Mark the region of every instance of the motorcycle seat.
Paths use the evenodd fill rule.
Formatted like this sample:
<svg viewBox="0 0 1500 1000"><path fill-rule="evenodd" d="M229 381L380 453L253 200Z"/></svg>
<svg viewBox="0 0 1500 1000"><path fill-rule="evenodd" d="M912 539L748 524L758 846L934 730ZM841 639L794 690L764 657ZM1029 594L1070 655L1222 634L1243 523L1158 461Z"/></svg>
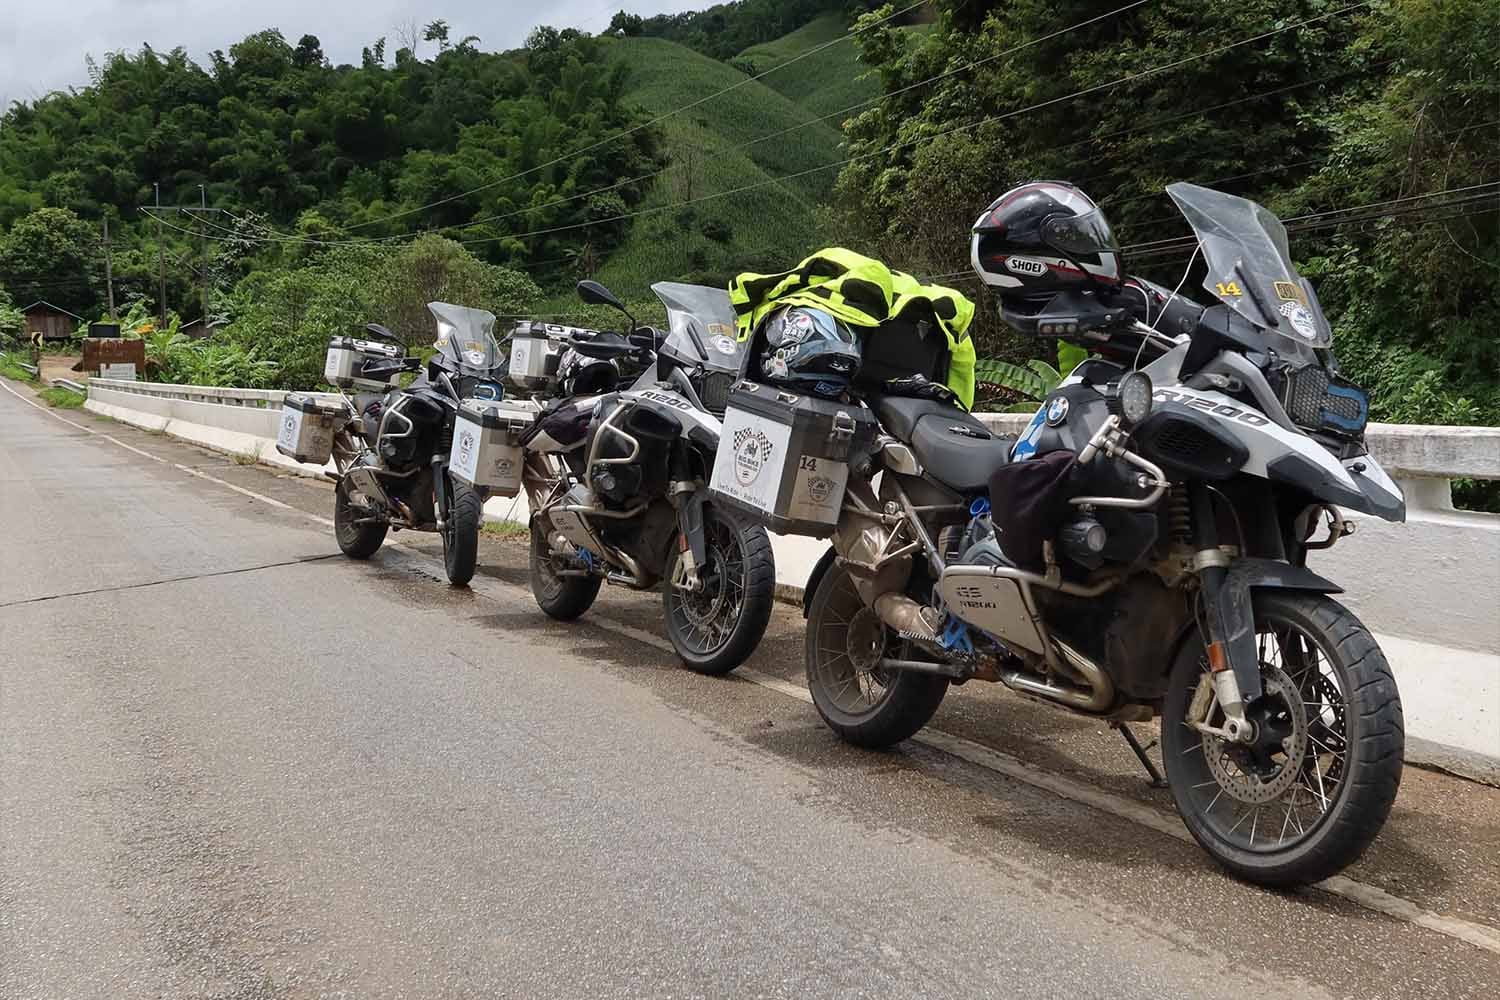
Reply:
<svg viewBox="0 0 1500 1000"><path fill-rule="evenodd" d="M959 492L971 493L984 491L993 472L1008 463L1014 437L993 435L977 418L950 404L936 400L887 396L874 401L873 408L885 430L909 445L918 461L931 476Z"/></svg>

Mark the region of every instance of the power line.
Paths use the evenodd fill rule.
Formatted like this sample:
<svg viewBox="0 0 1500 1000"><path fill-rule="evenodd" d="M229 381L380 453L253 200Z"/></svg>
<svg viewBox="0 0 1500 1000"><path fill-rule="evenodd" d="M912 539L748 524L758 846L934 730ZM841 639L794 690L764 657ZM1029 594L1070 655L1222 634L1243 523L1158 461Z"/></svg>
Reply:
<svg viewBox="0 0 1500 1000"><path fill-rule="evenodd" d="M675 208L687 207L717 198L737 194L883 155L908 146L1005 120L1060 103L1125 84L1219 54L1225 51L1369 5L1372 0L1363 0L1355 4L1296 22L1201 53L1124 76L1109 82L1088 87L1051 99L935 133L893 143L883 148L789 174L680 202L623 213L602 219L501 236L459 241L465 245L492 242L504 239L520 239L607 224Z"/></svg>
<svg viewBox="0 0 1500 1000"><path fill-rule="evenodd" d="M508 239L522 239L542 235L551 235L555 233L589 228L598 225L605 225L663 211L686 207L722 197L743 193L773 184L795 179L825 170L872 158L921 142L937 139L949 135L1008 119L1079 97L1109 89L1177 68L1268 37L1347 13L1356 9L1367 6L1373 0L1361 0L1361 2L1351 4L1342 8L1292 23L1203 52L1121 77L1115 80L1085 88L1022 108L954 127L930 136L922 136L914 139L895 142L881 149L810 168L790 174L767 178L761 181L679 202L656 206L589 221L539 229L526 232L458 241L466 245L495 242ZM329 241L296 237L278 236L276 237L249 237L268 242L296 242L327 246L345 246L378 241ZM709 95L709 97L654 119L658 121L718 95ZM423 208L435 206L483 189L479 188L433 203ZM737 82L736 87L789 64L790 60L747 80ZM1267 95L1256 95L1233 102L1227 102L1225 106ZM523 174L519 174L492 183L484 187L490 187ZM581 153L611 140L607 139L579 151ZM422 210L420 207L397 215L403 215ZM1305 86L1314 81L1308 81L1288 88ZM852 36L856 31L835 40L836 42ZM1215 109L1211 108L1200 112L1191 112L1188 114L1201 114ZM187 230L180 230L191 235L201 235ZM814 49L802 54L804 56L818 50ZM913 8L909 7L896 13L902 13ZM868 30L873 24L857 30ZM455 226L450 228L466 228L466 226ZM467 225L478 225L477 221ZM388 237L383 239L394 239L399 237ZM728 92L732 87L720 92ZM398 216L389 216L385 219L393 218ZM347 227L346 230L359 227ZM1071 29L1062 29L1064 32ZM531 170L542 169L538 167ZM889 17L898 16L894 14Z"/></svg>
<svg viewBox="0 0 1500 1000"><path fill-rule="evenodd" d="M1366 216L1353 214L1380 207L1466 194L1467 198L1459 198L1456 203L1477 201L1500 194L1500 180L1375 202L1341 209L1333 209L1280 219L1289 232L1317 228L1324 224L1321 220L1340 215L1352 216L1347 221L1355 221ZM1172 244L1174 249L1185 242L1189 247L1197 243L1195 235L1138 243L1122 248L1121 252L1150 252L1157 247ZM1449 201L1436 205L1423 204L1409 207L1413 212L1449 206Z"/></svg>
<svg viewBox="0 0 1500 1000"><path fill-rule="evenodd" d="M1421 199L1428 199L1470 190L1466 188L1383 202L1377 202L1351 208L1312 214L1285 220L1288 234L1320 231L1350 224L1402 218L1481 203L1500 194L1499 182L1490 182L1488 190L1436 202L1428 202L1372 213L1368 209ZM1120 253L1129 255L1136 259L1180 256L1198 244L1196 235L1122 247ZM1470 214L1479 214L1497 209L1485 209Z"/></svg>
<svg viewBox="0 0 1500 1000"><path fill-rule="evenodd" d="M1500 180L1483 184L1397 199L1369 203L1344 209L1313 213L1281 220L1289 233L1312 232L1357 223L1401 219L1427 212L1458 208L1479 203L1500 194ZM1196 235L1167 240L1121 246L1117 253L1137 259L1183 254L1195 247L1198 242ZM970 268L926 276L928 283L945 280L980 280ZM1416 224L1420 225L1500 211L1500 200L1495 207L1438 216ZM1460 194L1464 195L1436 203L1412 205L1384 212L1370 212L1371 208Z"/></svg>
<svg viewBox="0 0 1500 1000"><path fill-rule="evenodd" d="M1111 11L1033 39L982 59L975 60L896 90L766 134L728 148L724 152L737 152L872 105L909 91L972 69L1140 6L1150 0L1133 0L1133 2ZM471 228L609 192L658 177L679 167L676 163L658 170L537 206L529 206L499 215L427 229L420 233L432 233ZM382 241L403 239L412 234L398 234L376 239Z"/></svg>
<svg viewBox="0 0 1500 1000"><path fill-rule="evenodd" d="M917 0L907 6L869 24L856 28L837 38L813 47L759 73L738 81L725 88L655 117L645 122L560 156L541 164L465 191L445 197L429 204L341 228L346 233L369 226L418 213L473 195L569 160L655 125L674 116L693 109L843 42L878 25L907 13L925 4L928 0Z"/></svg>

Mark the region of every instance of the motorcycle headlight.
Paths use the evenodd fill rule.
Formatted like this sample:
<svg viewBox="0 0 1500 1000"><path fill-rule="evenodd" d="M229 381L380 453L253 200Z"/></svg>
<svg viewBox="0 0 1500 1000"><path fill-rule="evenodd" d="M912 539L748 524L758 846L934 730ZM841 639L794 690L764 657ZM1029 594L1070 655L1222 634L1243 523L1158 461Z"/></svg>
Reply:
<svg viewBox="0 0 1500 1000"><path fill-rule="evenodd" d="M1127 425L1134 426L1144 421L1151 411L1153 400L1153 386L1149 376L1138 370L1126 375L1119 384L1118 395L1121 417Z"/></svg>

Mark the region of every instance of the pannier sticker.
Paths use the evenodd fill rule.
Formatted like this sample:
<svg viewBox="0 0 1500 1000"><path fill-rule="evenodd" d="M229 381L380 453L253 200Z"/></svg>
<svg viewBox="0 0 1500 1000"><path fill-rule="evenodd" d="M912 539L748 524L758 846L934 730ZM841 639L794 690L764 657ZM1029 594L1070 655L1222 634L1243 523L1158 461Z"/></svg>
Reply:
<svg viewBox="0 0 1500 1000"><path fill-rule="evenodd" d="M1216 284L1216 290L1218 295L1232 297L1243 297L1243 291L1235 280L1231 280L1227 282L1220 282Z"/></svg>
<svg viewBox="0 0 1500 1000"><path fill-rule="evenodd" d="M733 437L732 446L736 479L744 486L751 486L760 475L776 450L774 446L763 430L747 427L736 431Z"/></svg>
<svg viewBox="0 0 1500 1000"><path fill-rule="evenodd" d="M277 443L279 447L290 448L295 448L300 428L300 411L288 409L281 425Z"/></svg>
<svg viewBox="0 0 1500 1000"><path fill-rule="evenodd" d="M711 478L711 489L767 513L782 513L777 507L789 445L791 430L789 426L731 409L726 414L723 424L721 446L717 452Z"/></svg>
<svg viewBox="0 0 1500 1000"><path fill-rule="evenodd" d="M848 467L846 463L810 455L803 455L798 458L797 472L788 511L789 516L797 519L829 523L836 522L841 507L848 474Z"/></svg>
<svg viewBox="0 0 1500 1000"><path fill-rule="evenodd" d="M513 374L525 374L529 364L529 358L531 346L528 340L515 339L513 343L509 370Z"/></svg>

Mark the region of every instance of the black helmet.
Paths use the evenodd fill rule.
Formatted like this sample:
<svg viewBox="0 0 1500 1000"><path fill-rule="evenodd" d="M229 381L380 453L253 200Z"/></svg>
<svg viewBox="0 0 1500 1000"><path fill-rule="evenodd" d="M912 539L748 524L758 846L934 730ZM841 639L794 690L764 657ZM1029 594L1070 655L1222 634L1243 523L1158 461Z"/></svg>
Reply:
<svg viewBox="0 0 1500 1000"><path fill-rule="evenodd" d="M760 360L760 373L766 382L829 398L837 397L847 390L861 360L859 342L853 330L822 309L800 306L789 306L771 314L762 327L763 348Z"/></svg>
<svg viewBox="0 0 1500 1000"><path fill-rule="evenodd" d="M1077 188L1067 183L1046 181L1027 183L998 197L974 223L971 245L971 265L979 277L1003 296L1029 298L1092 285L1118 285L1121 279L1119 248L1104 214L1090 198Z"/></svg>
<svg viewBox="0 0 1500 1000"><path fill-rule="evenodd" d="M621 376L615 361L590 358L571 349L566 349L559 361L558 370L559 385L564 394L572 396L596 395L611 392L617 388Z"/></svg>

